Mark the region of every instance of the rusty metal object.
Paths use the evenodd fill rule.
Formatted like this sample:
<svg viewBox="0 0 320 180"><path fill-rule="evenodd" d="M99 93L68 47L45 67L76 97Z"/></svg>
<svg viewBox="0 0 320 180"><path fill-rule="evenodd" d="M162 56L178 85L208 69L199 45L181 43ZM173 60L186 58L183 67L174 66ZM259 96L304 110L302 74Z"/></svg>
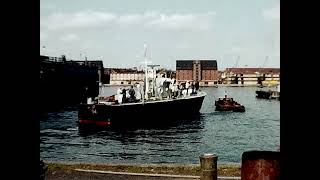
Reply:
<svg viewBox="0 0 320 180"><path fill-rule="evenodd" d="M200 165L201 171L200 180L217 180L217 162L218 156L217 156L214 154L204 154L199 157L200 159Z"/></svg>
<svg viewBox="0 0 320 180"><path fill-rule="evenodd" d="M241 176L241 180L279 180L280 178L280 152L272 151L247 151L242 154Z"/></svg>

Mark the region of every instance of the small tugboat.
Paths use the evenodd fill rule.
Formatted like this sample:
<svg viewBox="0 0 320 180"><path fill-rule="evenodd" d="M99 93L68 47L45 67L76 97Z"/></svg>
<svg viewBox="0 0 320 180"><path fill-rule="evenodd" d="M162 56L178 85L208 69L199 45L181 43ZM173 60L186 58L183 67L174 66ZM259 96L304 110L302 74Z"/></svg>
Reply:
<svg viewBox="0 0 320 180"><path fill-rule="evenodd" d="M214 110L219 111L226 111L241 112L245 112L245 107L237 102L232 99L234 98L228 98L226 94L224 98L220 98L216 101L215 102L216 109Z"/></svg>

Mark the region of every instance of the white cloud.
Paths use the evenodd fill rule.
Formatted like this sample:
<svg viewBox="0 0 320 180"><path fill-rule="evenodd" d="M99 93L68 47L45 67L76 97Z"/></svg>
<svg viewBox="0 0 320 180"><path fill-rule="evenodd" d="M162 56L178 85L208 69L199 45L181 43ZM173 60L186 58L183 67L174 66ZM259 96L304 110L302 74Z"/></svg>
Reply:
<svg viewBox="0 0 320 180"><path fill-rule="evenodd" d="M51 30L56 30L72 28L84 28L100 26L106 24L110 22L116 18L115 15L107 13L87 11L88 12L68 13L55 13L41 20L40 24Z"/></svg>
<svg viewBox="0 0 320 180"><path fill-rule="evenodd" d="M276 6L270 9L267 9L263 11L263 15L266 19L273 20L280 20L280 6L279 2Z"/></svg>
<svg viewBox="0 0 320 180"><path fill-rule="evenodd" d="M134 14L132 15L126 15L120 16L117 22L119 24L129 25L138 24L142 23L142 22L144 18L142 15Z"/></svg>
<svg viewBox="0 0 320 180"><path fill-rule="evenodd" d="M83 11L85 12L71 13L55 13L41 19L40 23L42 28L46 28L50 30L58 30L74 28L87 28L100 26L113 25L138 25L146 27L180 30L181 29L188 29L205 30L212 27L212 23L215 13L211 12L200 14L165 14L153 11L140 14L135 14L119 15L111 13L95 11Z"/></svg>
<svg viewBox="0 0 320 180"><path fill-rule="evenodd" d="M67 34L63 36L59 39L65 42L70 42L75 40L79 38L78 37L76 34Z"/></svg>
<svg viewBox="0 0 320 180"><path fill-rule="evenodd" d="M215 13L209 12L210 13L200 14L174 14L170 15L162 14L152 14L152 17L156 17L152 19L145 25L149 26L154 27L154 26L165 29L179 29L177 30L184 29L191 29L204 30L209 29L212 25L213 15L215 15Z"/></svg>

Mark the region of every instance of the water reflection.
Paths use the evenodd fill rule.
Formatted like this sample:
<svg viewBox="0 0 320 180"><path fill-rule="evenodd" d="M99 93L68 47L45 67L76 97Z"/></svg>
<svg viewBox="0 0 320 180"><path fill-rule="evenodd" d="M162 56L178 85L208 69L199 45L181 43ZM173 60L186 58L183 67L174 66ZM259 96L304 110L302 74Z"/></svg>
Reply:
<svg viewBox="0 0 320 180"><path fill-rule="evenodd" d="M203 128L204 114L198 114L187 117L179 117L181 118L176 117L167 121L161 121L158 119L149 119L153 122L146 123L148 122L143 123L131 124L127 127L124 123L122 126L110 126L106 127L90 126L79 126L79 136L85 137L94 135L97 136L102 136L106 137L108 136L113 137L117 137L117 140L132 140L134 141L134 136L139 135L145 134L146 136L150 134L156 136L163 133L167 134L174 133L174 134L179 133L189 133L187 132L195 133ZM177 130L171 133L170 129L174 129Z"/></svg>

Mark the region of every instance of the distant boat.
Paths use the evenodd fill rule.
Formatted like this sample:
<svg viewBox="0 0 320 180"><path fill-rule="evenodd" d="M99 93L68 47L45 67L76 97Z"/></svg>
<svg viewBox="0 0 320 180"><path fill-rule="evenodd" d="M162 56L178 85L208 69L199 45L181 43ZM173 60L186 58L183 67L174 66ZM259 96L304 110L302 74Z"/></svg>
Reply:
<svg viewBox="0 0 320 180"><path fill-rule="evenodd" d="M143 93L140 100L135 100L123 103L119 103L120 99L116 100L116 95L105 97L99 97L103 100L90 101L86 104L82 104L79 106L78 121L80 125L98 125L102 126L115 125L121 125L133 123L139 123L143 122L152 123L156 119L160 119L161 123L176 117L190 116L199 113L204 99L207 94L204 92L200 91L193 93L189 93L172 98L164 97L163 98L155 97L153 92L158 88L155 85L157 80L154 68L154 65L146 66L145 68L146 76L145 74Z"/></svg>
<svg viewBox="0 0 320 180"><path fill-rule="evenodd" d="M276 86L278 87L271 89L273 88L262 88L258 90L256 90L256 96L257 98L268 99L275 99L280 100L280 85L280 84Z"/></svg>

